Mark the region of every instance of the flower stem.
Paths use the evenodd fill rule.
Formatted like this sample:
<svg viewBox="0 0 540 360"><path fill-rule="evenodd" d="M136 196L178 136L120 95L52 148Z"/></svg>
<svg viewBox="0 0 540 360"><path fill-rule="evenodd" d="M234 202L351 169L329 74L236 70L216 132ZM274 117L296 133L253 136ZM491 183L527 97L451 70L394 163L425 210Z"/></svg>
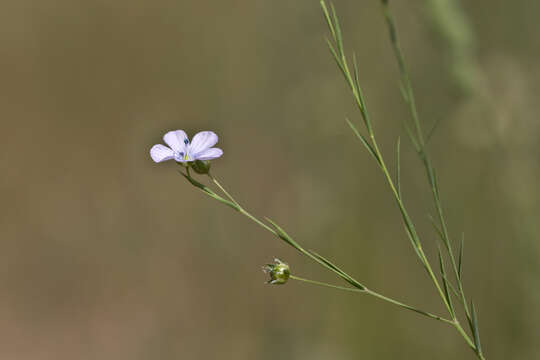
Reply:
<svg viewBox="0 0 540 360"><path fill-rule="evenodd" d="M208 175L209 177L218 188L234 203L238 205L239 205L238 203L225 189L218 181L209 171Z"/></svg>
<svg viewBox="0 0 540 360"><path fill-rule="evenodd" d="M420 314L433 319L438 320L442 322L454 325L453 321L430 313L416 308L385 296L374 291L367 289L364 290L348 287L339 286L317 281L303 278L292 275L291 274L290 279L296 280L316 285L323 286L340 290L363 293L364 294L369 295L401 307L408 310L413 311Z"/></svg>
<svg viewBox="0 0 540 360"><path fill-rule="evenodd" d="M321 286L324 286L346 291L358 292L373 296L385 301L433 319L454 325L453 321L416 308L385 296L367 288L359 283L347 274L337 270L325 263L319 258L299 245L295 243L294 247L304 255L310 258L330 270L334 272L339 276L347 280L348 277L350 283L357 287L347 287L329 284L299 277L291 275L289 278ZM245 210L229 193L219 182L216 178L209 174L208 175L212 181L232 202L236 210L257 224L270 232L276 236L282 238L282 234L269 226Z"/></svg>
<svg viewBox="0 0 540 360"><path fill-rule="evenodd" d="M289 279L292 279L316 285L323 286L336 289L355 292L365 293L367 291L359 289L350 287L348 287L340 286L326 283L313 280L307 279L292 275L290 275Z"/></svg>

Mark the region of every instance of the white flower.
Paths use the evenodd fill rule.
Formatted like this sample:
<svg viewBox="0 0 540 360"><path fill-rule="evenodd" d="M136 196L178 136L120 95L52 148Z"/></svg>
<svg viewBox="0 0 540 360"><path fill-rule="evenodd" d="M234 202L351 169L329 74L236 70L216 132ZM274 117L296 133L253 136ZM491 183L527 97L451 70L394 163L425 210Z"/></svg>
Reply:
<svg viewBox="0 0 540 360"><path fill-rule="evenodd" d="M223 152L221 149L212 147L218 142L218 137L213 131L203 131L196 134L190 143L186 133L182 130L177 130L166 133L163 138L168 147L161 144L157 144L152 147L150 151L150 155L153 161L157 163L173 159L178 162L192 162L196 160L210 160L222 156Z"/></svg>

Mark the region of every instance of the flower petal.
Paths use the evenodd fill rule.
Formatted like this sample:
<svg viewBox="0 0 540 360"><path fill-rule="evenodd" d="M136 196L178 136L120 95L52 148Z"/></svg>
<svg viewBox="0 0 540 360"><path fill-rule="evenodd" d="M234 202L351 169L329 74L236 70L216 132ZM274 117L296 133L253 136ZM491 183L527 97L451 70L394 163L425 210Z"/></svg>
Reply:
<svg viewBox="0 0 540 360"><path fill-rule="evenodd" d="M152 147L150 151L150 155L154 162L158 163L164 161L170 160L174 158L174 151L169 148L161 144L157 144Z"/></svg>
<svg viewBox="0 0 540 360"><path fill-rule="evenodd" d="M171 131L166 133L163 138L164 142L175 152L184 152L187 144L189 140L186 134L183 130L177 130L175 131Z"/></svg>
<svg viewBox="0 0 540 360"><path fill-rule="evenodd" d="M193 137L190 148L192 154L197 158L198 154L210 148L218 142L218 136L214 132L208 131L203 131L198 133Z"/></svg>
<svg viewBox="0 0 540 360"><path fill-rule="evenodd" d="M223 151L221 149L217 148L211 148L203 151L199 153L195 156L194 157L195 160L209 160L217 158L223 155Z"/></svg>

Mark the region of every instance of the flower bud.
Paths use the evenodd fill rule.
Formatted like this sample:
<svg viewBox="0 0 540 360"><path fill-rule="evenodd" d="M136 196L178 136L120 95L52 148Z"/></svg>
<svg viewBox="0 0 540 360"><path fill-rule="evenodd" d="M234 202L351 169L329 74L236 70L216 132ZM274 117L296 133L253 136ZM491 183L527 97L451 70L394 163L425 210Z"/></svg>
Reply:
<svg viewBox="0 0 540 360"><path fill-rule="evenodd" d="M189 162L189 164L194 171L199 174L208 174L208 173L210 169L210 162L206 160L196 160L192 162Z"/></svg>
<svg viewBox="0 0 540 360"><path fill-rule="evenodd" d="M266 264L263 268L263 272L270 274L270 280L266 283L276 285L281 285L285 284L288 280L290 276L290 272L289 265L283 262L276 258L274 260L276 264Z"/></svg>

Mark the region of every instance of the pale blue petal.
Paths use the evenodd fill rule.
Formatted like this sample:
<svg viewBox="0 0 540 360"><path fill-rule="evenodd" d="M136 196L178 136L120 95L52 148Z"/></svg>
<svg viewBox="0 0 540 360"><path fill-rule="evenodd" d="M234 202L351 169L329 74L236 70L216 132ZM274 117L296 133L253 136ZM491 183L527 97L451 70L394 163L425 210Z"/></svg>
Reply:
<svg viewBox="0 0 540 360"><path fill-rule="evenodd" d="M195 156L194 157L195 160L209 160L217 158L222 156L223 155L223 151L221 149L217 148L212 148L204 150Z"/></svg>
<svg viewBox="0 0 540 360"><path fill-rule="evenodd" d="M191 152L196 158L200 152L201 153L210 148L218 142L218 136L214 132L208 131L203 131L196 134L193 138L190 146Z"/></svg>
<svg viewBox="0 0 540 360"><path fill-rule="evenodd" d="M157 144L152 147L150 151L151 158L152 158L154 162L158 163L164 161L170 160L174 158L174 151L167 147L161 144Z"/></svg>
<svg viewBox="0 0 540 360"><path fill-rule="evenodd" d="M186 134L183 130L178 130L172 131L166 133L163 138L164 142L174 151L179 153L180 152L185 152L186 146L188 142L188 138Z"/></svg>

